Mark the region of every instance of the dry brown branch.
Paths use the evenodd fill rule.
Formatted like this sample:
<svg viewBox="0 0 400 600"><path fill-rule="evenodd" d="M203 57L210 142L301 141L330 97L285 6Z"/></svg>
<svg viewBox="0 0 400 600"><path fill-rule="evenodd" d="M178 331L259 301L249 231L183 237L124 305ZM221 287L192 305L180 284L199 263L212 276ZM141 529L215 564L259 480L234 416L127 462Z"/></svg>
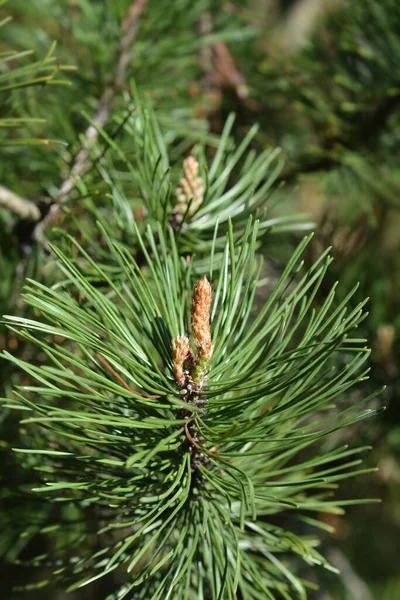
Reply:
<svg viewBox="0 0 400 600"><path fill-rule="evenodd" d="M216 42L209 46L203 46L200 51L199 56L200 65L204 73L202 80L201 87L203 91L208 97L211 107L209 111L209 119L214 119L216 114L221 107L224 89L233 89L240 103L250 105L247 83L244 76L240 71L227 45L223 42ZM209 35L212 31L213 25L210 13L205 13L200 17L199 24L199 31L201 35ZM214 129L218 130L220 125L217 125Z"/></svg>
<svg viewBox="0 0 400 600"><path fill-rule="evenodd" d="M243 100L248 97L248 91L244 75L239 70L230 51L224 42L217 42L213 47L215 58L215 70L213 75L216 85L223 87L230 87L234 89L239 99Z"/></svg>
<svg viewBox="0 0 400 600"><path fill-rule="evenodd" d="M106 88L99 102L99 106L93 118L93 123L86 130L83 137L83 146L77 155L67 176L62 183L58 193L45 218L39 222L34 231L34 237L37 241L44 242L44 229L54 218L60 210L61 206L68 200L71 192L75 188L75 184L90 165L89 153L98 137L98 128L103 128L109 120L114 99L126 82L132 47L139 30L139 21L148 0L133 0L122 22L122 37L119 45L117 62L114 79L110 87Z"/></svg>
<svg viewBox="0 0 400 600"><path fill-rule="evenodd" d="M41 214L39 208L31 201L21 197L5 187L0 185L0 207L5 208L17 214L23 219L31 221L39 221Z"/></svg>

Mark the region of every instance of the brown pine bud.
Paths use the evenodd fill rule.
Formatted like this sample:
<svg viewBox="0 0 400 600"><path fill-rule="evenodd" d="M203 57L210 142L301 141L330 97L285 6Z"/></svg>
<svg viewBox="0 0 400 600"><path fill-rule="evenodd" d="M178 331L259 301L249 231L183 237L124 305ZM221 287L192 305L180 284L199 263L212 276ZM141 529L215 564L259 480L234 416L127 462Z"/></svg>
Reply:
<svg viewBox="0 0 400 600"><path fill-rule="evenodd" d="M178 223L181 220L187 209L190 201L192 202L188 216L191 216L199 207L203 201L204 191L204 184L203 180L199 175L199 165L197 160L194 156L189 156L184 160L183 167L184 176L181 178L180 183L176 190L177 202L174 209Z"/></svg>
<svg viewBox="0 0 400 600"><path fill-rule="evenodd" d="M209 318L210 320L210 313L212 290L206 276L204 275L194 288L191 311L192 319L192 329L194 338L194 342L199 352L199 357L207 356L211 357L212 347L210 327Z"/></svg>
<svg viewBox="0 0 400 600"><path fill-rule="evenodd" d="M189 339L185 336L177 336L172 342L172 350L173 358L172 367L175 377L177 383L179 387L184 387L186 380L185 367L185 363L188 359L192 351L191 351Z"/></svg>
<svg viewBox="0 0 400 600"><path fill-rule="evenodd" d="M207 371L207 364L211 358L212 352L212 344L210 326L210 312L212 293L211 286L205 275L199 282L194 289L191 311L192 317L191 321L194 341L198 351L196 366L193 373L193 380L198 383L202 381Z"/></svg>

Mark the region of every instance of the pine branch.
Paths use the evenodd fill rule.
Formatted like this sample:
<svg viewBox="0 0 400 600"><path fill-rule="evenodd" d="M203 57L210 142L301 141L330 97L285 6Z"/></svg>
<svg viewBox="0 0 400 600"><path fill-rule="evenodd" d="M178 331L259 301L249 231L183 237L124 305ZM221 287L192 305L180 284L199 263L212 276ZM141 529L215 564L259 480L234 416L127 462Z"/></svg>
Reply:
<svg viewBox="0 0 400 600"><path fill-rule="evenodd" d="M280 561L289 554L335 571L316 549L317 538L298 535L290 525L293 515L320 529L319 512L341 513L345 506L361 500L336 500L331 493L340 481L372 469L360 469L357 456L366 448L323 446L321 440L342 428L360 422L378 412L365 407L371 398L360 399L350 408L344 399L348 389L366 379L368 351L356 331L363 318L363 302L352 309L346 308L351 295L336 305L334 287L317 309L311 306L332 260L325 251L308 271L302 271L302 256L310 238L301 241L264 306L254 318L253 305L260 270L255 255L258 224L250 221L239 242L229 226L222 254L215 255L208 274L214 293L205 277L196 286L191 300L196 260L180 260L173 231L147 229L144 239L136 227L136 235L146 263L141 269L129 249L111 239L102 228L108 252L121 269L118 277L112 276L72 237L68 254L52 246L64 280L52 288L30 281L24 297L42 320L8 316L7 323L49 360L38 365L3 352L3 356L28 374L30 382L15 390L14 400L3 400L5 407L24 411L24 445L16 453L41 476L34 489L45 505L61 505L79 512L82 529L89 517L93 528L82 548L81 534L71 543L78 562L70 562L63 551L33 561L52 569L55 582L69 580L71 591L104 576L120 566L127 570L124 586L113 597L121 599L134 592L137 600L163 600L171 590L171 599L206 597L214 600L241 596L250 600L281 597L305 599L307 585ZM50 537L69 528L48 510L42 528ZM270 515L281 515L288 523L288 530L270 524ZM101 541L101 555L89 548L92 534ZM194 350L186 333L193 331ZM95 282L86 274L92 270L96 273Z"/></svg>
<svg viewBox="0 0 400 600"><path fill-rule="evenodd" d="M135 222L141 227L149 223L159 223L164 230L168 224L174 229L178 242L179 254L184 255L201 252L206 259L217 231L218 235L214 246L220 251L223 247L229 219L234 223L234 236L239 239L245 232L250 215L257 215L261 222L258 232L259 237L279 231L308 229L312 226L305 219L305 215L297 214L274 218L268 214L269 206L274 200L275 183L283 167L283 158L279 148L267 148L258 154L252 146L258 130L256 125L250 128L243 140L236 144L231 136L235 120L234 114L229 116L219 138L213 137L212 141L216 152L209 152L209 139L201 138L193 149L193 153L177 164L170 157L174 148L174 139L163 132L150 104L136 95L134 99L136 110L128 125L130 154L128 158L119 140L110 139L106 132L99 130L108 151L101 165L101 178L96 181L97 189L106 189L113 207L113 220L105 225L112 238L128 240L132 247L136 246ZM79 232L85 239L87 232L87 223L76 221ZM81 193L90 195L90 187L82 182ZM115 161L119 163L118 175L122 175L122 185L116 178ZM99 212L94 204L92 222L98 218ZM139 209L146 219L135 217ZM124 182L129 180L129 188L125 193Z"/></svg>
<svg viewBox="0 0 400 600"><path fill-rule="evenodd" d="M364 319L364 301L352 307L354 289L340 302L335 287L322 288L332 258L322 250L308 270L302 263L310 236L301 242L262 306L255 299L261 284L261 262L256 254L262 236L273 229L299 227L298 218L282 219L266 218L267 201L282 166L278 150L255 151L256 126L236 145L231 138L234 118L230 116L219 140L204 139L183 129L164 134L149 107L134 100L136 115L119 125L129 136L129 152L123 135L116 140L105 131L118 92L125 86L131 52L147 0L134 0L124 18L113 83L104 90L78 153L49 213L37 228L40 234L77 187L82 197L82 212L71 210L70 233L55 247L48 283L27 280L24 298L30 312L5 318L12 335L19 334L28 352L2 353L10 366L24 373L12 396L0 403L21 417L21 436L13 458L22 474L21 488L41 508L16 519L20 540L37 532L48 541L42 553L24 564L46 569L47 580L36 585L57 584L75 590L118 570L118 584L106 600L244 599L248 600L305 599L312 585L297 574L298 559L337 572L318 551L318 530L328 530L319 513L341 514L346 505L364 501L336 499L334 491L341 481L374 470L360 468L362 449L339 446L340 429L359 424L380 410L359 392L348 401L348 390L367 379L369 352L357 329ZM214 86L233 86L238 96L246 94L245 81L223 43L207 29L204 42L187 35L187 45L175 55L195 64L202 42L213 50L200 53L205 60L212 60ZM185 8L194 24L210 4L187 1L169 5L155 2L155 16L173 20ZM142 39L135 56L153 49ZM176 42L159 37L160 49L169 48ZM93 163L90 158L102 141L103 148ZM155 65L162 53L149 52ZM96 166L96 196L91 198Z"/></svg>
<svg viewBox="0 0 400 600"><path fill-rule="evenodd" d="M61 184L60 189L46 216L36 227L33 235L36 240L44 243L44 229L58 214L62 205L69 199L71 193L75 188L76 181L80 179L90 165L89 152L98 138L98 129L104 127L109 120L114 99L126 83L132 48L139 30L139 22L148 0L134 0L128 9L122 23L122 35L118 51L118 58L115 70L116 74L112 85L105 90L103 95L100 99L98 109L93 118L92 124L87 128L83 136L82 148L77 155L68 175Z"/></svg>

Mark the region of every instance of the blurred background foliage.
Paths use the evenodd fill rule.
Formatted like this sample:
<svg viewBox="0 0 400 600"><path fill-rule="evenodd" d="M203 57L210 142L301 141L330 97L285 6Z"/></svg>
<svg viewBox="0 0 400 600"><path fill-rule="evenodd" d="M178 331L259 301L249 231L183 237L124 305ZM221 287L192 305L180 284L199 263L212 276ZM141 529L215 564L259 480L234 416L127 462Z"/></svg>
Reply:
<svg viewBox="0 0 400 600"><path fill-rule="evenodd" d="M25 276L51 277L51 263L38 238L38 224L50 217L49 209L68 187L65 208L51 223L91 237L90 224L96 210L110 211L106 190L99 189L96 207L86 198L95 185L100 158L107 154L107 169L115 171L118 185L127 195L132 191L129 175L98 132L90 138L90 119L94 119L128 156L133 149L129 117L134 109L135 86L150 99L176 163L170 166L177 171L190 146L198 142L213 152L228 113L237 113L233 135L240 140L255 122L261 125L251 143L258 151L281 146L285 162L274 197L272 216L306 212L314 222L316 234L307 258L310 263L330 244L335 259L326 281L327 289L338 278L343 295L359 281L356 301L368 296L370 314L361 333L372 343L371 377L366 386L370 392L385 383L384 400L388 410L380 418L349 432L359 443L374 445L367 461L380 469L374 476L346 481L339 493L346 497L381 497L383 502L349 509L345 517L331 516L327 524L336 527L336 533L325 538L325 553L342 572L341 578L320 573L318 600L347 600L394 599L400 597L400 384L400 166L400 6L397 0L254 0L229 2L206 0L101 1L89 0L17 0L1 5L0 78L0 261L1 269L0 302L2 314L24 310L18 301L20 287ZM301 234L289 232L265 239L266 275L273 279ZM18 469L9 453L2 452L3 489L18 481ZM3 563L2 594L4 598L28 597L11 593L11 584L20 577L18 569ZM91 161L84 163L85 181L72 186L70 175L84 146ZM133 44L122 46L132 6L141 12ZM7 450L15 434L15 425L7 414L2 417L1 450ZM8 366L2 369L2 391L8 393L19 376ZM1 332L0 345L23 354L24 350L12 335ZM2 534L0 549L11 560L17 555L13 540ZM28 505L21 490L21 501L12 506L13 512L41 509ZM3 491L4 510L0 522L4 533L10 500ZM27 203L21 208L8 194L10 190ZM94 597L83 591L76 598Z"/></svg>

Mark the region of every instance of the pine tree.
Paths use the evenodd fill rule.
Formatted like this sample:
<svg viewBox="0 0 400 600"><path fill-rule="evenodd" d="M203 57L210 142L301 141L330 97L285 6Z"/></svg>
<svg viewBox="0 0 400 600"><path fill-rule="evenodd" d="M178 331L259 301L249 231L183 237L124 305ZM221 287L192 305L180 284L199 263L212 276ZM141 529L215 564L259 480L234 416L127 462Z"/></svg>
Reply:
<svg viewBox="0 0 400 600"><path fill-rule="evenodd" d="M272 193L283 166L279 150L257 150L257 128L252 126L242 140L233 140L234 116L229 116L220 136L211 134L190 119L190 100L181 115L171 109L182 90L174 89L161 107L159 80L171 68L177 69L176 54L187 56L188 68L202 46L237 36L223 11L212 10L208 2L193 7L184 2L167 16L181 27L182 45L169 38L152 53L146 28L171 31L163 3L134 2L126 13L113 6L79 2L88 21L76 23L75 37L93 19L95 24L113 13L109 34L112 38L122 17L123 33L115 79L98 81L97 112L86 113L87 126L77 153L56 157L69 163L65 176L52 181L48 159L41 179L54 194L46 217L38 219L33 234L41 258L32 257L37 267L50 251L45 269L26 279L19 315L5 317L11 343L2 356L13 367L14 389L1 402L8 415L19 417L19 438L12 441L18 484L2 487L8 507L4 525L10 544L5 553L15 563L40 570L35 583L20 586L34 594L45 585L72 590L96 585L106 599L223 598L305 598L315 585L304 577L301 561L336 571L318 550L318 530L330 529L318 516L321 512L338 514L357 501L334 498L337 482L372 469L358 469L365 447L345 447L333 434L376 413L367 406L374 394L349 406L348 390L366 380L368 351L355 329L364 321L363 302L350 304L355 289L338 301L334 285L317 307L314 302L330 268L329 250L322 252L307 270L302 262L312 236L302 239L265 302L257 300L265 285L260 247L273 233L310 227L299 215L277 217L267 214ZM151 102L126 84L125 51L131 52L132 36L139 47L136 80L150 94ZM190 33L201 19L224 26L196 41ZM21 551L40 544L45 550L27 561ZM140 74L156 66L152 78ZM103 52L104 72L110 70ZM179 82L186 86L193 73ZM198 99L207 103L207 93Z"/></svg>
<svg viewBox="0 0 400 600"><path fill-rule="evenodd" d="M208 233L190 256L180 250L181 232L186 223L188 236L196 220L189 208L198 200L207 210L215 183L220 190L228 171L218 150L208 170L208 187L200 177L195 157L184 160L183 175L174 193L177 201L164 225L148 212L149 225L131 223L137 250L133 259L131 245L113 236L114 225L99 222L99 237L107 245L82 247L74 237L66 236L65 250L52 246L56 261L53 267L54 286L29 281L23 298L38 318L8 317L9 327L31 346L37 345L35 362L3 354L34 380L19 387L3 406L23 411L24 443L17 451L25 468L41 475L34 492L41 495L47 508L37 529L54 538L49 555L36 560L52 569L52 582L62 579L73 589L125 566L131 575L110 598L219 597L248 597L305 596L307 584L286 568L279 554L294 553L312 564L329 565L315 549L315 542L269 523L270 516L286 511L318 526L318 522L303 513L340 510L345 503L332 500L330 491L341 479L354 475L358 460L349 458L363 449L336 448L298 458L325 435L373 414L360 408L368 399L351 408L339 402L346 389L365 377L366 348L352 332L363 317L361 304L348 312L344 302L333 309L334 289L317 312L310 307L330 262L326 251L308 272L301 274L301 256L310 238L300 244L265 306L254 316L253 304L261 266L254 253L264 222L228 222L224 237L217 220L209 243ZM142 170L138 161L135 168L140 183L155 173L153 164ZM159 187L158 206L168 205L172 186ZM176 219L185 200L192 222ZM245 188L248 171L225 195ZM61 560L57 556L60 540L68 536L68 549L60 550ZM101 549L90 548L93 535ZM27 531L22 519L20 535ZM332 400L340 403L333 411Z"/></svg>

